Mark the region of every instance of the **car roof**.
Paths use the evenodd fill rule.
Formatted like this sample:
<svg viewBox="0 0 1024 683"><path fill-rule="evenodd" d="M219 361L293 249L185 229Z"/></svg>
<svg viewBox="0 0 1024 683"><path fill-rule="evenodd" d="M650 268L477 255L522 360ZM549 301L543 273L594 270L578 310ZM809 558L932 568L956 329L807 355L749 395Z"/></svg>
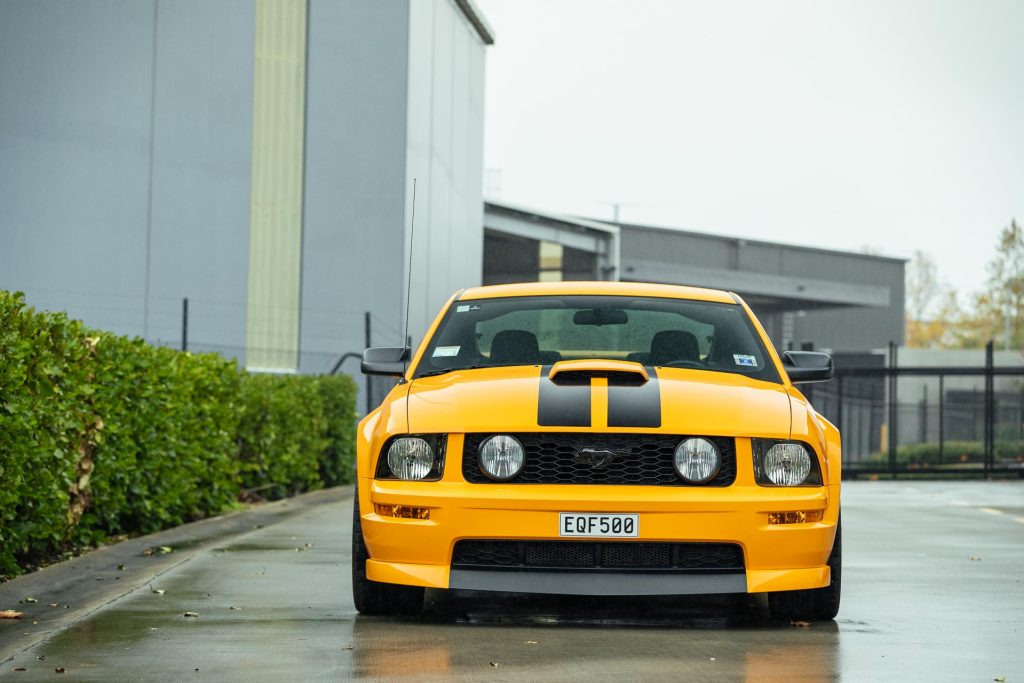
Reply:
<svg viewBox="0 0 1024 683"><path fill-rule="evenodd" d="M581 281L561 281L508 284L477 287L465 289L456 300L466 300L511 297L570 295L625 296L637 296L684 299L735 304L739 300L734 294L719 290L685 286L635 282Z"/></svg>

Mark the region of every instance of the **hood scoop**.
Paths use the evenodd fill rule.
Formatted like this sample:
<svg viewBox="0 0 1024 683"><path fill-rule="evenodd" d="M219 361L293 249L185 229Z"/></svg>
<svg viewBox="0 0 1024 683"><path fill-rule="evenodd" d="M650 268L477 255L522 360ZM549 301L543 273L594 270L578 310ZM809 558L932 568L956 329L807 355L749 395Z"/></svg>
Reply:
<svg viewBox="0 0 1024 683"><path fill-rule="evenodd" d="M650 378L646 368L640 363L629 361L598 359L585 359L583 360L561 361L554 364L548 374L550 381L556 384L589 384L592 378L607 378L610 384L625 386L639 386L648 382Z"/></svg>

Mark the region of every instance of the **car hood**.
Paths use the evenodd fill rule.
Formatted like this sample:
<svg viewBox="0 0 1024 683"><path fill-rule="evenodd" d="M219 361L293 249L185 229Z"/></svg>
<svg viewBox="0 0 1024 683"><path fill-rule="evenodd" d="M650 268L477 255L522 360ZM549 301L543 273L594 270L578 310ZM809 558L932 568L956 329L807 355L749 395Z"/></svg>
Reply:
<svg viewBox="0 0 1024 683"><path fill-rule="evenodd" d="M585 380L571 385L551 383L541 366L518 366L459 371L412 380L408 395L408 414L410 433L521 431L611 431L789 438L791 425L790 399L783 385L749 378L739 374L675 368L658 368L647 382L634 386L603 386L606 380Z"/></svg>

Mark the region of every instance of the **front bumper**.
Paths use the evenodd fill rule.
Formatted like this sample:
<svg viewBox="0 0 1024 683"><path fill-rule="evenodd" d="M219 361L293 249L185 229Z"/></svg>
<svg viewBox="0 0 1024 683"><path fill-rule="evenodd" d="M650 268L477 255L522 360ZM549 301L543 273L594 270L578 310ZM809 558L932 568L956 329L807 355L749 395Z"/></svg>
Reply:
<svg viewBox="0 0 1024 683"><path fill-rule="evenodd" d="M366 564L367 577L374 581L445 589L454 588L539 593L602 595L646 595L759 592L827 587L831 576L827 564L839 515L839 487L770 488L739 482L726 488L576 485L471 484L462 481L408 482L359 478L363 535L371 558ZM558 533L559 512L639 513L639 537L618 542L645 541L735 543L743 550L745 571L739 574L656 574L632 570L623 572L490 570L478 571L451 568L454 544L464 539L561 540ZM374 513L374 504L424 507L430 509L430 520L388 517ZM821 522L771 525L768 513L822 511Z"/></svg>

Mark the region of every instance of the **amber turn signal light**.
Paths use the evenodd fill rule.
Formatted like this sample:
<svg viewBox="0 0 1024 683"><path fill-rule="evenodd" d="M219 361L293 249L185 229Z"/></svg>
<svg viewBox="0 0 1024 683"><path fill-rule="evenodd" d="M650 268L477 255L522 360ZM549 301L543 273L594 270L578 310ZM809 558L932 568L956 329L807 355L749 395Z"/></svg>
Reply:
<svg viewBox="0 0 1024 683"><path fill-rule="evenodd" d="M769 524L773 525L782 524L793 524L818 522L822 520L823 516L823 511L797 511L795 512L783 512L769 513Z"/></svg>
<svg viewBox="0 0 1024 683"><path fill-rule="evenodd" d="M375 504L375 510L378 515L400 518L427 520L431 517L429 508L414 507L399 505L391 505Z"/></svg>

